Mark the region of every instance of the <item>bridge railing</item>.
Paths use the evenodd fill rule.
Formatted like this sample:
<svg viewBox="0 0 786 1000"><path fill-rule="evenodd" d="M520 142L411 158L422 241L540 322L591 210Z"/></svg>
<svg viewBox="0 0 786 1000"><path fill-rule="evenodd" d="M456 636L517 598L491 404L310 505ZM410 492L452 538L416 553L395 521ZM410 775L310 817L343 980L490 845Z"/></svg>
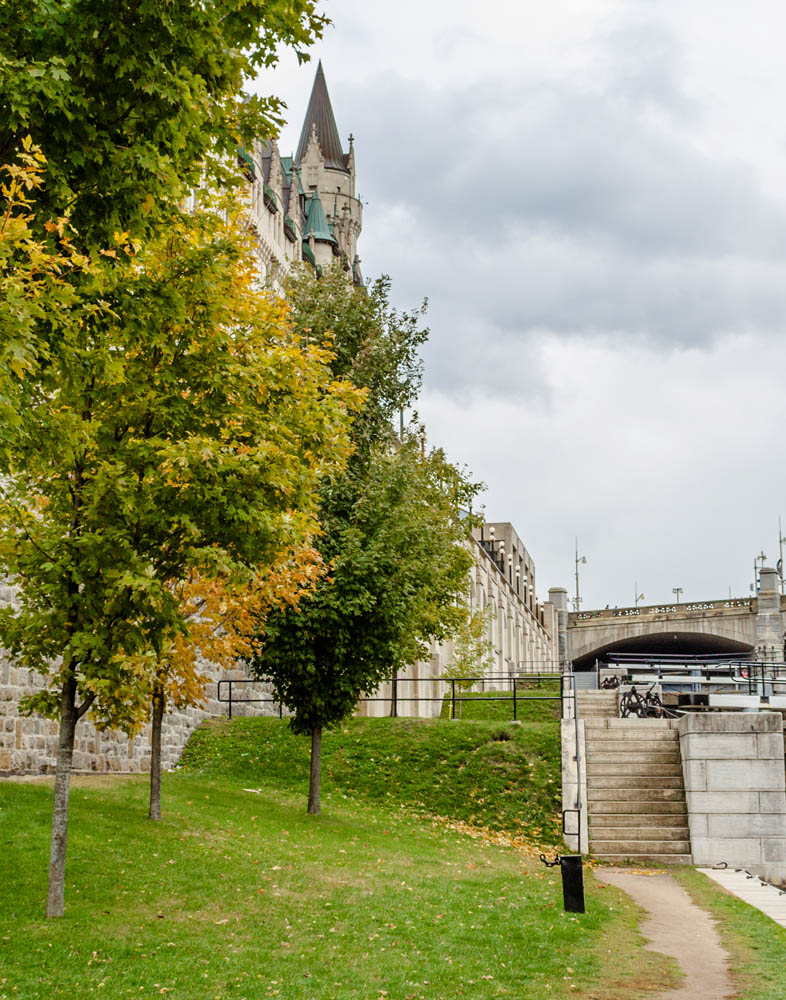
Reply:
<svg viewBox="0 0 786 1000"><path fill-rule="evenodd" d="M750 598L742 598L679 604L667 604L635 607L617 608L607 608L569 614L569 620L576 622L584 622L598 619L621 618L633 618L646 615L669 614L701 614L712 611L724 610L751 609L753 603Z"/></svg>
<svg viewBox="0 0 786 1000"><path fill-rule="evenodd" d="M596 661L595 671L599 687L602 673L615 675L622 684L646 684L656 682L671 691L692 691L696 693L720 693L731 691L740 694L759 695L766 698L772 695L786 695L786 662L771 660L704 658L657 656L651 657L630 655L610 656L608 662Z"/></svg>

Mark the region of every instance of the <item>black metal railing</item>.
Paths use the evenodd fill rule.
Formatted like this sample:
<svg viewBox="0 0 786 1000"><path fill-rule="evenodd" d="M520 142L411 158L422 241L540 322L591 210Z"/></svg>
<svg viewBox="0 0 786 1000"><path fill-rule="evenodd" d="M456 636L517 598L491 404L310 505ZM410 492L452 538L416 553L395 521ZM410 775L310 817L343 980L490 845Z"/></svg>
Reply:
<svg viewBox="0 0 786 1000"><path fill-rule="evenodd" d="M394 677L391 681L391 694L361 696L359 704L385 703L389 705L389 715L398 717L400 705L427 703L449 704L449 719L458 719L456 708L466 702L510 702L513 721L518 721L520 707L525 703L541 701L560 701L560 715L564 716L565 685L561 674L551 673L512 675L490 675L467 678L406 678ZM262 679L223 679L218 682L217 701L228 705L228 717L233 718L233 706L252 704L269 704L280 717L290 714L286 706L274 698L269 691L270 683ZM528 691L533 687L541 690L549 682L557 688L553 693L532 694ZM424 685L432 686L432 694L424 694L420 691ZM269 688L258 695L253 692L265 687ZM241 696L250 690L252 696ZM481 691L476 690L477 685L483 685ZM433 693L435 684L438 692Z"/></svg>

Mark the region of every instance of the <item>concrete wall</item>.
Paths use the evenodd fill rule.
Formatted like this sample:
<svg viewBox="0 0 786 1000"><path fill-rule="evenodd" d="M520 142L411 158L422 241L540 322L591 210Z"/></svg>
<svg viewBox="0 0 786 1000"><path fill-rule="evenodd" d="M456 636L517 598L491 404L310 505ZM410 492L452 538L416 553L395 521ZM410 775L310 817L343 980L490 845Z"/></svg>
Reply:
<svg viewBox="0 0 786 1000"><path fill-rule="evenodd" d="M745 868L769 881L779 882L786 879L786 788L784 772L783 719L779 713L738 713L687 714L678 724L694 865L710 865L725 862L731 867Z"/></svg>
<svg viewBox="0 0 786 1000"><path fill-rule="evenodd" d="M472 550L474 561L470 579L469 603L470 609L494 609L489 621L487 638L493 650L494 664L486 673L494 675L495 681L478 683L474 690L507 687L514 676L526 674L559 673L558 611L551 602L539 602L534 594L534 565L511 525L505 522L496 522L498 538L509 538L508 547L525 569L517 575L505 559L504 572L476 537ZM412 665L398 675L398 715L430 718L440 715L443 696L450 691L450 685L438 679L453 661L453 642L449 640L443 642L433 641L427 658ZM375 700L358 705L358 714L373 717L389 715L392 686L388 681L370 695ZM417 696L432 700L406 701L407 696Z"/></svg>
<svg viewBox="0 0 786 1000"><path fill-rule="evenodd" d="M568 832L564 837L565 846L571 851L577 853L585 853L589 850L585 743L584 720L578 720L578 753L577 749L577 729L575 719L568 718L561 721L562 785L562 810L574 810L580 805L580 816L570 811L565 818L565 827Z"/></svg>

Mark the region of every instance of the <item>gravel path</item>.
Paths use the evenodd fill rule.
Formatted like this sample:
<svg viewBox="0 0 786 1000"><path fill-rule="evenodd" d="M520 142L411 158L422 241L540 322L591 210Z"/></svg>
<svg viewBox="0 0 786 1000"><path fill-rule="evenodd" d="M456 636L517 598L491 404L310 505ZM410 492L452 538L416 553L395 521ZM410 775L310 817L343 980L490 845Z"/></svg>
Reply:
<svg viewBox="0 0 786 1000"><path fill-rule="evenodd" d="M728 955L721 945L714 921L707 912L694 903L685 889L676 882L672 876L662 872L642 872L619 869L596 869L593 874L600 881L609 883L631 896L647 913L639 928L648 940L647 948L672 957L678 962L685 975L685 980L679 988L653 994L652 1000L728 1000L736 995L728 971Z"/></svg>

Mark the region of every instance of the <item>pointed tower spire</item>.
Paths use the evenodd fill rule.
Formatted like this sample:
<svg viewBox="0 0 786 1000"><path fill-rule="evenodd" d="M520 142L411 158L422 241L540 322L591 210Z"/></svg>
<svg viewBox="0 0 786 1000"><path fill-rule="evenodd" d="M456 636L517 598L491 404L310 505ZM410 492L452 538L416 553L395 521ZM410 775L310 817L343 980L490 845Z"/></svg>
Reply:
<svg viewBox="0 0 786 1000"><path fill-rule="evenodd" d="M347 170L346 156L343 151L327 88L322 64L320 59L316 73L312 90L294 161L299 164L304 158L313 129L315 129L320 148L325 160L325 167Z"/></svg>

